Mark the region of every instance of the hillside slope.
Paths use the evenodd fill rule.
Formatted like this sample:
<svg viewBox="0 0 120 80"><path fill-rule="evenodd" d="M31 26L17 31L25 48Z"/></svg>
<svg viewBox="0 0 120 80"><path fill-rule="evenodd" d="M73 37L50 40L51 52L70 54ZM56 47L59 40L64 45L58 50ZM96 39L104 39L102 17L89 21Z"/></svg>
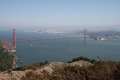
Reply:
<svg viewBox="0 0 120 80"><path fill-rule="evenodd" d="M29 70L28 68L24 70L21 68L22 69L18 68L16 70L6 71L0 73L0 80L2 79L3 80L13 80L14 79L21 80L19 79L24 80L28 80L28 79L28 77L31 78L30 77L33 79L29 79L30 80L37 80L33 78L35 78L36 77L32 77L36 75L40 77L37 78L41 78L46 75L50 75L49 76L53 74L55 71L60 70L64 70L64 68L71 66L71 67L74 66L82 67L85 66L90 66L94 65L90 63L85 61L79 61L71 63L56 62L51 62L44 65L39 66L41 65L39 64L37 64L27 65L23 67L28 67L29 65Z"/></svg>
<svg viewBox="0 0 120 80"><path fill-rule="evenodd" d="M72 62L72 63L55 62L50 62L44 65L40 64L41 63L32 64L21 67L18 68L10 71L1 72L0 75L0 80L119 80L120 78L120 62L108 61L99 61L93 64L89 62L81 60L81 61Z"/></svg>
<svg viewBox="0 0 120 80"><path fill-rule="evenodd" d="M4 71L9 69L13 67L13 62L14 56L5 50L4 48L0 47L0 71Z"/></svg>

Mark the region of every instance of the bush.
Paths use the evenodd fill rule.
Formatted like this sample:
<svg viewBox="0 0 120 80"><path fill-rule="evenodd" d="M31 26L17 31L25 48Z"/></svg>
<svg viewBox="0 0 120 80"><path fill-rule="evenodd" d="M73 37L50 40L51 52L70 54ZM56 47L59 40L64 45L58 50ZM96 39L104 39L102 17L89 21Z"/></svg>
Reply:
<svg viewBox="0 0 120 80"><path fill-rule="evenodd" d="M8 52L5 51L5 48L4 50L1 46L0 49L0 71L4 71L8 69L12 68L13 59L13 55L12 55Z"/></svg>
<svg viewBox="0 0 120 80"><path fill-rule="evenodd" d="M93 63L97 62L93 59L91 59L84 57L80 57L76 58L73 58L72 61L68 61L68 63L70 63L81 60L87 61Z"/></svg>
<svg viewBox="0 0 120 80"><path fill-rule="evenodd" d="M71 66L67 67L60 71L54 71L54 73L50 76L50 80L120 80L120 64L119 62L107 61L102 61L95 63L93 66L85 67Z"/></svg>
<svg viewBox="0 0 120 80"><path fill-rule="evenodd" d="M48 61L46 61L44 62L36 63L30 64L23 66L13 69L15 71L24 71L28 69L35 70L48 63Z"/></svg>

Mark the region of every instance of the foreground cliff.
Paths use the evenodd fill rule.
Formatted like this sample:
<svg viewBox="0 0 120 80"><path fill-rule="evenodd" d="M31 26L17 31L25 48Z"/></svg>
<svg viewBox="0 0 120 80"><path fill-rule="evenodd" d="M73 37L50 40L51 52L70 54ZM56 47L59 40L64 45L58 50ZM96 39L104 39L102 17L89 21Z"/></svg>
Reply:
<svg viewBox="0 0 120 80"><path fill-rule="evenodd" d="M4 48L0 47L0 71L4 71L12 68L13 66L13 55L6 51Z"/></svg>
<svg viewBox="0 0 120 80"><path fill-rule="evenodd" d="M12 47L10 43L2 40L0 40L0 71L4 71L9 69L14 68L16 67L17 57L15 54L15 53L12 52Z"/></svg>
<svg viewBox="0 0 120 80"><path fill-rule="evenodd" d="M40 63L28 65L21 67L20 67L16 69L3 72L0 73L0 80L119 80L120 78L120 62L108 61L101 61L93 63L93 64L89 62L81 60L82 61L78 61L70 63L56 62L52 62L45 64L44 65Z"/></svg>

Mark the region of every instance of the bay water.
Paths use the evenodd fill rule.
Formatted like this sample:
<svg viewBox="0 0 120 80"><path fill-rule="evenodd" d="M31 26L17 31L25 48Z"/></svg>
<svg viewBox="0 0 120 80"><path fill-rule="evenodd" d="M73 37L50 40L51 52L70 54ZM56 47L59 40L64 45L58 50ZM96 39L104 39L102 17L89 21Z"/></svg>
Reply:
<svg viewBox="0 0 120 80"><path fill-rule="evenodd" d="M87 39L86 43L85 41L84 43L83 38L75 38L73 39L55 40L44 40L29 42L17 42L17 51L16 55L18 56L19 60L22 63L18 63L19 66L24 66L22 65L28 64L42 62L46 61L46 60L50 62L53 61L59 61L66 62L72 60L73 58L80 57L80 56L87 57L92 59L101 60L112 60L119 61L120 59L120 40L109 40L97 41L93 39ZM27 40L43 38L55 38L68 37L75 36L75 35L57 34L51 34L36 32L30 32L18 31L17 34L17 40ZM6 31L8 32L2 31L1 32L0 39L13 42L12 41L12 35L11 31ZM78 34L77 36L79 36Z"/></svg>

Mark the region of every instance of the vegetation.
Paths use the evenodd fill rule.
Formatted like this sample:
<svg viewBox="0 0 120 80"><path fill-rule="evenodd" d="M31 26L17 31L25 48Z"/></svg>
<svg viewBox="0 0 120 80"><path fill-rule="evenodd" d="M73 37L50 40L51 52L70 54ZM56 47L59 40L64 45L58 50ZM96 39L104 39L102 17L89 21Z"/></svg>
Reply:
<svg viewBox="0 0 120 80"><path fill-rule="evenodd" d="M68 61L68 63L72 63L73 62L82 60L87 61L91 63L95 63L97 61L94 59L90 59L86 57L79 57L77 58L73 58L72 61Z"/></svg>
<svg viewBox="0 0 120 80"><path fill-rule="evenodd" d="M30 72L29 72L25 74L27 76L24 76L20 79L23 80L50 80L49 77L50 79L50 74L49 76L48 72L44 71L42 74L44 75L37 74L32 71Z"/></svg>
<svg viewBox="0 0 120 80"><path fill-rule="evenodd" d="M23 80L29 80L27 79L32 80L120 80L120 62L110 61L96 61L93 59L89 59L85 57L77 57L79 58L74 58L72 61L68 61L71 62L69 63L81 60L85 60L86 61L91 62L95 65L86 67L72 66L66 67L62 69L53 70L55 71L51 74L47 74L49 73L45 71L41 73L43 74L42 75L38 74L37 74L34 72L33 71L26 73L27 74L20 79ZM35 67L35 64L34 65Z"/></svg>
<svg viewBox="0 0 120 80"><path fill-rule="evenodd" d="M63 68L65 69L59 70L54 71L52 75L50 75L46 72L47 73L43 73L43 75L37 74L33 72L30 72L25 75L27 76L22 77L21 80L29 80L27 79L32 80L120 80L120 62L106 61L98 61L100 62L96 62L93 66L85 67L80 67L76 66L72 67L71 66L67 67Z"/></svg>
<svg viewBox="0 0 120 80"><path fill-rule="evenodd" d="M48 61L43 62L38 63L30 64L23 66L13 69L15 71L24 71L28 69L35 70L48 63Z"/></svg>
<svg viewBox="0 0 120 80"><path fill-rule="evenodd" d="M12 55L4 49L5 48L0 47L0 71L4 71L8 69L12 68L13 59L13 55Z"/></svg>
<svg viewBox="0 0 120 80"><path fill-rule="evenodd" d="M75 58L71 61L68 62L73 62L81 60L83 60L93 63L93 65L86 67L74 66L70 66L63 68L54 70L52 74L50 74L46 71L44 71L40 73L37 73L33 70L36 70L40 68L44 65L48 63L47 61L39 63L30 64L22 67L19 67L13 70L19 71L17 70L24 70L22 71L30 69L32 70L27 72L26 71L25 76L22 77L21 80L29 80L27 79L32 80L120 80L120 62L114 61L96 61L93 59L89 59L85 57L77 57L79 58ZM12 66L12 56L10 54L6 53L5 53L3 48L0 48L0 70L3 71L11 68Z"/></svg>

